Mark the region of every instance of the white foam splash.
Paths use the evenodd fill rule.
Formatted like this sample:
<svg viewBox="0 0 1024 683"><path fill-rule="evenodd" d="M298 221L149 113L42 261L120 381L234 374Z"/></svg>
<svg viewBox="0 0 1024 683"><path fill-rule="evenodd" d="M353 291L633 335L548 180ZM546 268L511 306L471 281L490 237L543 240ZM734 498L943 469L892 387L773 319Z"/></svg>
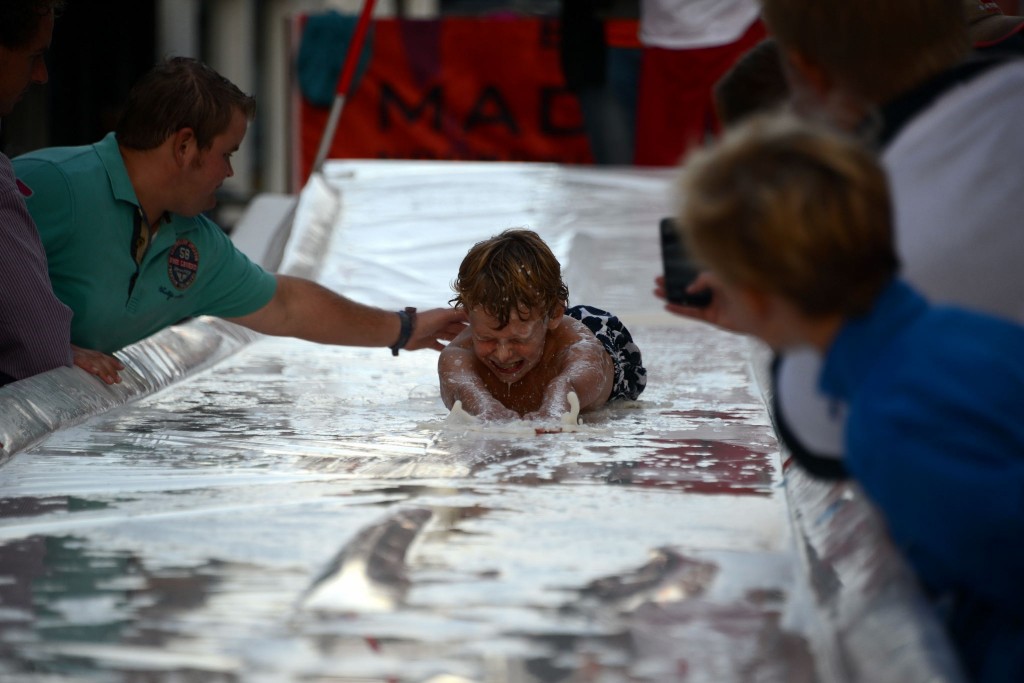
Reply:
<svg viewBox="0 0 1024 683"><path fill-rule="evenodd" d="M562 415L558 423L532 421L528 420L500 420L488 421L468 413L463 409L461 401L456 401L444 422L445 429L450 429L497 434L528 436L542 434L579 431L583 421L579 420L580 402L575 392L568 392L567 399L571 409Z"/></svg>

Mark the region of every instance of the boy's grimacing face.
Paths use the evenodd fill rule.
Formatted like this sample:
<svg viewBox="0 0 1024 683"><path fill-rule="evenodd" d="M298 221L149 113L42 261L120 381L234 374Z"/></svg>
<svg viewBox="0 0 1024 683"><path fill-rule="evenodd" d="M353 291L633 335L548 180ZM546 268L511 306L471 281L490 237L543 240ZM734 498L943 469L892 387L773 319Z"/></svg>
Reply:
<svg viewBox="0 0 1024 683"><path fill-rule="evenodd" d="M551 319L534 311L524 321L517 312L513 311L508 324L504 328L498 329L498 319L484 312L479 306L468 312L474 354L491 372L503 382L511 384L521 379L542 361L548 331L556 328L561 321L561 316Z"/></svg>

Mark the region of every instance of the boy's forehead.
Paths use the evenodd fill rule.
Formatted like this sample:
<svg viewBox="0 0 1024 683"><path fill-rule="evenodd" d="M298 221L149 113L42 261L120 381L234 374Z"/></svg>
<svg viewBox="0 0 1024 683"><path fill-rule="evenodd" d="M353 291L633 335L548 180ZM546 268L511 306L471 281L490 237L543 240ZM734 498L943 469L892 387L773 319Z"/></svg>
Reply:
<svg viewBox="0 0 1024 683"><path fill-rule="evenodd" d="M544 313L536 309L528 309L528 315L524 315L524 309L518 308L511 308L507 328L526 327L531 327L544 320ZM480 326L495 330L500 328L498 318L486 312L483 306L476 306L469 310L469 321L472 326Z"/></svg>

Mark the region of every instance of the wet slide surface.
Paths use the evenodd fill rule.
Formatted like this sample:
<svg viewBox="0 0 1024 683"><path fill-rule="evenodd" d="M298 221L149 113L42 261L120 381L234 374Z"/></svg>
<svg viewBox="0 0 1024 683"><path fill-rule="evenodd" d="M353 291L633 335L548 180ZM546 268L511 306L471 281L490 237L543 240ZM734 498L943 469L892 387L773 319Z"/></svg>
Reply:
<svg viewBox="0 0 1024 683"><path fill-rule="evenodd" d="M514 225L536 229L562 260L573 303L592 303L622 316L643 353L649 382L639 401L585 414L579 432L536 436L448 425L438 390L435 353L325 347L289 339L260 338L205 371L56 433L0 465L0 677L5 681L53 680L282 681L815 681L815 626L806 602L775 437L751 368L751 341L668 316L650 292L659 264L656 220L669 211L671 173L532 165L362 162L329 165L327 190L308 187L282 270L310 275L357 300L388 307L444 305L461 258L473 243Z"/></svg>

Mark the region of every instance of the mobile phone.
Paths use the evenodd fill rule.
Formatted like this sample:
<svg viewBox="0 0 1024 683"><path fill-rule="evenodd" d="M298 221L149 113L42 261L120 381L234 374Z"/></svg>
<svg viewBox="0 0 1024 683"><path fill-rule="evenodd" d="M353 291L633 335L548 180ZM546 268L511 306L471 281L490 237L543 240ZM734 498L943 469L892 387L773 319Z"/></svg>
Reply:
<svg viewBox="0 0 1024 683"><path fill-rule="evenodd" d="M675 220L669 216L660 220L660 240L664 272L666 297L669 302L697 308L707 307L711 301L712 292L708 289L688 294L687 289L700 273L700 269L686 251Z"/></svg>

